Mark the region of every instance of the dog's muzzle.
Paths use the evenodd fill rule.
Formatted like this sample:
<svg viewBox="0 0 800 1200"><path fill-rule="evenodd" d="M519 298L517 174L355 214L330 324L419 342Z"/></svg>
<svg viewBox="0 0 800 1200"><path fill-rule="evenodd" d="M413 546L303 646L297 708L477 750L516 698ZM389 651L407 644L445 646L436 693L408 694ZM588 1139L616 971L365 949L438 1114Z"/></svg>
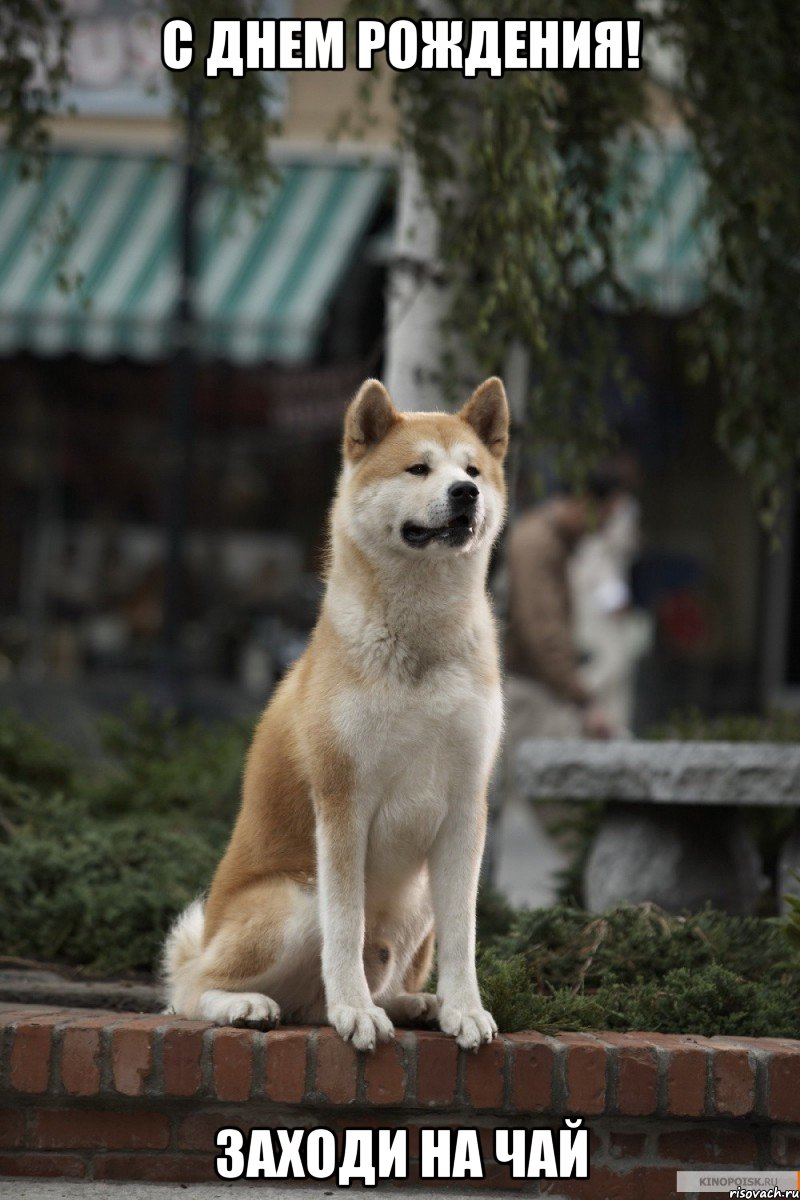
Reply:
<svg viewBox="0 0 800 1200"><path fill-rule="evenodd" d="M478 487L470 481L459 481L448 487L448 505L450 516L442 526L423 526L407 521L402 527L401 533L404 541L412 547L422 548L435 541L458 548L466 544L474 535L477 529L477 506L480 493Z"/></svg>

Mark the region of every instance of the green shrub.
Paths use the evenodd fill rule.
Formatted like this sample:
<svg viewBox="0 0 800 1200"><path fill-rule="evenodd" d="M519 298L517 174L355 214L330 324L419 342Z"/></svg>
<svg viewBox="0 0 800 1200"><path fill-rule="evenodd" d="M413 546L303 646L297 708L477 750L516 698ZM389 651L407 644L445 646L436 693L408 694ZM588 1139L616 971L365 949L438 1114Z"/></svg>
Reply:
<svg viewBox="0 0 800 1200"><path fill-rule="evenodd" d="M720 963L741 975L755 979L776 979L786 967L788 949L782 925L777 919L733 917L712 909L683 916L669 916L652 905L627 905L600 916L566 906L519 912L508 933L496 939L495 944L505 957L523 955L539 990L564 986L576 989L595 989L611 981L631 983L663 978L676 968L698 969Z"/></svg>
<svg viewBox="0 0 800 1200"><path fill-rule="evenodd" d="M535 1028L545 1032L561 1029L637 1029L704 1034L800 1036L800 959L791 953L782 923L775 919L737 918L712 910L674 918L649 905L623 907L600 916L564 906L518 913L507 930L485 941L479 964L482 992L500 1025L506 1029Z"/></svg>
<svg viewBox="0 0 800 1200"><path fill-rule="evenodd" d="M561 988L547 995L531 990L522 955L507 959L490 950L479 959L482 997L504 1031L532 1028L544 1033L605 1029L617 1031L644 1030L652 1032L692 1033L703 1036L778 1036L796 1038L800 1035L800 1022L797 1015L797 989L790 993L773 985L746 980L717 963L695 971L679 967L658 980L607 984L590 993Z"/></svg>
<svg viewBox="0 0 800 1200"><path fill-rule="evenodd" d="M124 718L105 718L99 726L103 745L111 763L94 781L88 793L93 811L100 813L151 812L174 816L179 813L191 813L194 817L231 819L236 812L242 768L250 731L242 724L207 726L195 722L180 723L173 714L159 714L144 700L134 701Z"/></svg>
<svg viewBox="0 0 800 1200"><path fill-rule="evenodd" d="M793 894L788 894L784 897L788 905L788 912L785 920L784 929L789 942L796 951L800 952L800 896ZM795 871L791 873L796 881L800 883L800 872Z"/></svg>
<svg viewBox="0 0 800 1200"><path fill-rule="evenodd" d="M208 882L226 841L226 827L218 823L216 830L169 829L164 821L153 824L137 817L93 821L80 806L63 806L63 823L48 823L0 847L0 913L3 953L38 957L83 966L89 974L152 970L158 961L160 943L171 920Z"/></svg>
<svg viewBox="0 0 800 1200"><path fill-rule="evenodd" d="M673 712L663 724L653 727L645 736L654 740L796 743L800 741L800 714L786 710L771 710L763 714L726 714L710 717L694 707L685 710Z"/></svg>
<svg viewBox="0 0 800 1200"><path fill-rule="evenodd" d="M152 970L157 963L162 938L172 918L207 885L226 845L235 808L247 734L241 727L179 726L173 718L160 716L138 701L126 718L104 721L102 731L108 761L77 768L66 751L12 714L0 713L0 952L62 961L95 974Z"/></svg>
<svg viewBox="0 0 800 1200"><path fill-rule="evenodd" d="M34 786L66 787L72 779L75 764L71 752L10 709L0 709L0 776Z"/></svg>

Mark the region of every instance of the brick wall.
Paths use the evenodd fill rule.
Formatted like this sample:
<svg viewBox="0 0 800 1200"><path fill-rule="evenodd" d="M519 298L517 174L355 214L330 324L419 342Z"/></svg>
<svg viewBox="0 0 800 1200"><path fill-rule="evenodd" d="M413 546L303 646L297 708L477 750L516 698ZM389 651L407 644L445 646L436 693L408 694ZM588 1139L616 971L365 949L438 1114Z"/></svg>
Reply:
<svg viewBox="0 0 800 1200"><path fill-rule="evenodd" d="M408 1127L414 1183L419 1128L432 1125L478 1128L487 1168L483 1188L522 1188L534 1195L537 1184L516 1182L492 1158L492 1133L497 1126L559 1126L564 1115L581 1115L590 1131L591 1178L542 1183L542 1189L573 1197L656 1200L674 1195L676 1169L800 1167L800 1043L782 1040L713 1038L643 1034L511 1034L470 1055L458 1051L453 1041L438 1033L404 1032L373 1055L358 1055L326 1028L284 1028L264 1034L159 1016L0 1005L0 1175L192 1181L214 1180L215 1133L221 1126L256 1127Z"/></svg>

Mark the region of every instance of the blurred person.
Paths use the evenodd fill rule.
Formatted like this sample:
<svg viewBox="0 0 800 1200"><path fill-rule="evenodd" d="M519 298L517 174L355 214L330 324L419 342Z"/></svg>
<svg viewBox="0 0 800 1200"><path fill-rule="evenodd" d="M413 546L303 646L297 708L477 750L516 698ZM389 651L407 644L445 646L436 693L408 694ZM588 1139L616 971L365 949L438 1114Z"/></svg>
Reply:
<svg viewBox="0 0 800 1200"><path fill-rule="evenodd" d="M630 579L632 563L640 548L641 539L639 502L632 493L619 496L604 527L583 538L570 562L570 578L575 618L575 636L581 662L580 673L585 684L619 732L631 730L636 667L652 642L652 621L648 614L633 606Z"/></svg>
<svg viewBox="0 0 800 1200"><path fill-rule="evenodd" d="M610 738L618 732L615 723L581 674L575 636L572 591L569 570L571 557L590 531L605 526L624 491L623 481L610 471L592 474L585 495L562 493L523 513L510 529L506 554L506 577L508 624L505 645L505 729L502 754L492 790L488 852L485 869L490 879L514 906L536 907L556 903L558 874L566 865L565 853L547 829L541 813L527 804L515 781L515 758L520 743L529 738Z"/></svg>
<svg viewBox="0 0 800 1200"><path fill-rule="evenodd" d="M512 745L522 737L612 737L618 728L581 672L575 634L570 562L583 539L594 530L603 530L625 492L619 472L609 469L591 474L585 494L561 493L524 513L511 528L507 549L508 623L505 650L506 665L507 745Z"/></svg>

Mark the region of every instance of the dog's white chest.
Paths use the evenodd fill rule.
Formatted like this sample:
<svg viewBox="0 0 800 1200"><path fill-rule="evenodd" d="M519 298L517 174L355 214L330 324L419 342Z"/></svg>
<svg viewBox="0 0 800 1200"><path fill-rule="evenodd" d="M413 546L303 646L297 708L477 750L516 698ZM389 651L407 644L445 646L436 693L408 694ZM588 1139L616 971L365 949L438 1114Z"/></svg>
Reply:
<svg viewBox="0 0 800 1200"><path fill-rule="evenodd" d="M417 779L422 775L443 785L466 755L468 760L479 759L494 745L499 731L501 702L498 689L478 685L472 672L462 664L430 670L418 685L401 685L394 680L343 689L338 696L334 720L343 748L353 763L359 783L380 786L390 793L404 777Z"/></svg>
<svg viewBox="0 0 800 1200"><path fill-rule="evenodd" d="M400 687L395 684L349 689L341 695L336 714L337 731L355 768L356 802L369 823L368 874L397 880L419 866L427 855L448 809L462 794L479 788L499 736L501 701L498 693L486 687L477 687L472 672L461 664L431 671L418 686Z"/></svg>

